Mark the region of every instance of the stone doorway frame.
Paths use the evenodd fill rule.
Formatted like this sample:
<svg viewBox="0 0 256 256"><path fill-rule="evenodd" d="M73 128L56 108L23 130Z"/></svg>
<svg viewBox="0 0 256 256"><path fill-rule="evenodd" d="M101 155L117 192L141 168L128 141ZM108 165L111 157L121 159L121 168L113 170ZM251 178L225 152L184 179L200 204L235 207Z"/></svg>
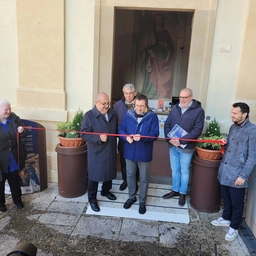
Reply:
<svg viewBox="0 0 256 256"><path fill-rule="evenodd" d="M162 0L161 9L159 9L159 2L158 4L150 0L145 3L137 3L137 1L126 1L122 0L108 1L104 0L95 5L95 20L94 63L94 72L94 88L98 88L98 91L104 91L110 95L111 95L112 74L113 70L114 33L115 9L116 8L148 10L169 11L193 11L194 13L189 59L187 81L187 87L189 87L193 90L195 98L201 101L203 106L205 105L207 93L212 51L214 31L216 16L216 12L218 0L209 0L205 1L193 0L180 3L180 1L170 1Z"/></svg>

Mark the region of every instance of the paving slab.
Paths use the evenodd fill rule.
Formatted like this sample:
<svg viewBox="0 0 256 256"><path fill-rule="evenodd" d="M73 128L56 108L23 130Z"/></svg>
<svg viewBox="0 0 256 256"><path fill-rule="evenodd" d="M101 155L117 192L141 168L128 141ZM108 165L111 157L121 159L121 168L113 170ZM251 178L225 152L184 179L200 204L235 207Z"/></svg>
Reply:
<svg viewBox="0 0 256 256"><path fill-rule="evenodd" d="M187 204L189 215L189 224L165 221L147 220L143 218L143 215L136 219L132 218L100 216L86 214L88 207L87 194L77 198L67 199L58 195L58 183L50 183L48 188L44 191L32 194L22 195L25 206L21 211L15 208L9 195L6 198L7 213L0 213L0 255L7 255L14 246L20 242L28 242L34 244L38 249L37 256L58 256L105 255L115 256L145 255L149 256L162 255L182 256L187 255L199 255L199 249L202 255L214 255L216 249L218 255L228 255L232 256L241 255L249 256L250 252L240 236L233 242L228 242L224 240L227 228L223 227L215 227L210 224L211 220L218 218L222 212L209 214L205 213L201 213L192 208L189 203L189 196L187 199ZM153 194L158 185L154 184L151 191ZM120 199L124 200L127 195L127 190ZM169 190L165 186L159 185L162 189Z"/></svg>

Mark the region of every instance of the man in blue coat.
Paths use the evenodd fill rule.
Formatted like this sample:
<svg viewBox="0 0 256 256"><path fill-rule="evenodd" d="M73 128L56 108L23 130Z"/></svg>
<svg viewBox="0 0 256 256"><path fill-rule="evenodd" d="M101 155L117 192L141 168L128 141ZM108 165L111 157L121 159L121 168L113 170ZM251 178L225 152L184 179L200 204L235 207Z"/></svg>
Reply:
<svg viewBox="0 0 256 256"><path fill-rule="evenodd" d="M233 103L233 107L231 113L231 117L234 124L230 127L224 154L218 171L218 177L221 187L221 193L224 204L224 209L221 217L211 222L212 225L217 226L227 226L229 229L225 237L226 242L235 240L238 234L238 228L242 220L244 208L244 203L245 191L248 186L249 177L256 163L256 126L249 121L249 114L250 110L248 104L241 102Z"/></svg>
<svg viewBox="0 0 256 256"><path fill-rule="evenodd" d="M204 123L204 111L201 106L201 103L193 99L193 93L191 89L185 88L180 91L179 99L179 103L173 106L167 118L164 126L165 138L171 137L165 140L168 142L169 147L169 151L172 174L172 191L162 196L165 200L175 196L179 196L179 200L178 202L179 206L184 206L186 201L186 196L190 173L190 165L192 156L195 149L195 142L187 141L185 139L197 139L201 134L203 129ZM173 135L171 132L175 127L179 128L177 133Z"/></svg>
<svg viewBox="0 0 256 256"><path fill-rule="evenodd" d="M102 186L101 195L106 197L110 200L116 200L115 195L110 192L112 185L112 180L116 178L116 169L117 141L115 136L108 136L107 134L117 134L117 117L114 110L110 109L110 104L108 95L103 92L97 95L94 108L85 113L80 130L88 133L82 133L82 138L87 142L88 156L88 200L93 211L100 211L96 198L98 187L98 182L103 182Z"/></svg>
<svg viewBox="0 0 256 256"><path fill-rule="evenodd" d="M119 136L126 141L124 151L124 156L126 160L127 182L128 183L129 199L125 202L123 207L127 209L131 207L133 203L137 202L136 195L136 175L137 167L139 168L140 180L139 203L139 213L143 215L146 211L146 200L148 188L149 172L149 165L152 160L153 150L153 143L159 135L159 123L157 115L152 110L148 108L148 100L146 96L139 93L135 99L135 105L134 109L130 109L125 115L123 120L119 128L119 133L128 135L126 136Z"/></svg>

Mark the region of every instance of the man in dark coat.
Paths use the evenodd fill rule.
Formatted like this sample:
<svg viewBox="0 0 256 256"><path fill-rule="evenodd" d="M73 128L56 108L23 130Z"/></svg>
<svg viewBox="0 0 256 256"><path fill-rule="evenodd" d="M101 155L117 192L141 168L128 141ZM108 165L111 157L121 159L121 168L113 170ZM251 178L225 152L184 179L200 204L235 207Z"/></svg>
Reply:
<svg viewBox="0 0 256 256"><path fill-rule="evenodd" d="M190 174L190 164L195 148L195 142L189 141L184 140L187 139L197 139L201 134L203 129L204 123L204 111L199 101L193 99L193 91L189 88L185 88L180 91L179 100L179 104L174 105L171 110L167 118L164 126L165 138L171 138L166 140L169 146L169 153L172 172L172 191L162 196L165 200L175 196L179 196L178 205L184 207L186 200L186 196ZM177 131L175 133L172 131Z"/></svg>
<svg viewBox="0 0 256 256"><path fill-rule="evenodd" d="M114 110L110 109L110 104L108 95L102 92L97 95L94 108L85 113L82 123L81 130L83 132L87 132L82 134L82 138L86 141L88 150L88 200L93 211L100 211L96 198L98 187L98 182L103 182L102 186L101 195L106 197L110 200L116 200L115 195L110 192L112 185L112 180L116 178L116 166L117 144L117 140L115 136L109 136L106 134L116 134L118 126L117 121L117 117Z"/></svg>
<svg viewBox="0 0 256 256"><path fill-rule="evenodd" d="M19 173L19 169L24 168L25 164L25 160L24 155L21 154L21 142L18 144L16 135L19 134L19 138L27 136L27 130L23 128L23 124L20 119L16 114L11 111L10 103L6 100L1 100L0 103L0 212L6 212L5 199L5 181L7 180L9 184L11 191L13 201L17 208L19 209L23 208L23 204L21 198L21 194Z"/></svg>
<svg viewBox="0 0 256 256"><path fill-rule="evenodd" d="M128 110L134 107L134 100L136 96L136 93L135 88L133 84L128 83L123 86L123 91L124 97L120 100L115 103L114 108L116 114L118 118L118 126L119 128L125 115ZM124 152L125 140L124 140L120 138L118 142L118 148L120 155L120 161L122 177L123 181L119 189L122 191L126 189L127 185L126 165L126 161L124 157ZM137 182L139 179L139 171L137 168L137 172L136 174ZM137 191L138 189L138 184L137 186Z"/></svg>

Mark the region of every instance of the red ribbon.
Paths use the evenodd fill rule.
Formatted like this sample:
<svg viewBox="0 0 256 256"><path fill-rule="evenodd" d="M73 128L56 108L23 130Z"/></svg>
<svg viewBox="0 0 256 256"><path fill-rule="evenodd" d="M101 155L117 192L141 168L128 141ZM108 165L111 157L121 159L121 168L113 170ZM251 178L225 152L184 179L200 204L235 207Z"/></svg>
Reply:
<svg viewBox="0 0 256 256"><path fill-rule="evenodd" d="M83 132L71 130L60 130L45 128L40 128L28 126L26 127L22 127L27 129L42 130L48 130L62 132L75 132L79 134L86 134L97 135L101 135L103 134L108 136L123 137L132 136L129 134L114 134L98 132ZM221 144L224 149L223 145L224 146L225 145L223 141L224 140L207 140L199 139L201 140L196 139L182 138L176 138L174 139L187 141L194 142L204 142ZM159 138L156 136L152 136L140 135L140 137L145 138ZM169 137L167 138L163 138L166 139L170 139Z"/></svg>

